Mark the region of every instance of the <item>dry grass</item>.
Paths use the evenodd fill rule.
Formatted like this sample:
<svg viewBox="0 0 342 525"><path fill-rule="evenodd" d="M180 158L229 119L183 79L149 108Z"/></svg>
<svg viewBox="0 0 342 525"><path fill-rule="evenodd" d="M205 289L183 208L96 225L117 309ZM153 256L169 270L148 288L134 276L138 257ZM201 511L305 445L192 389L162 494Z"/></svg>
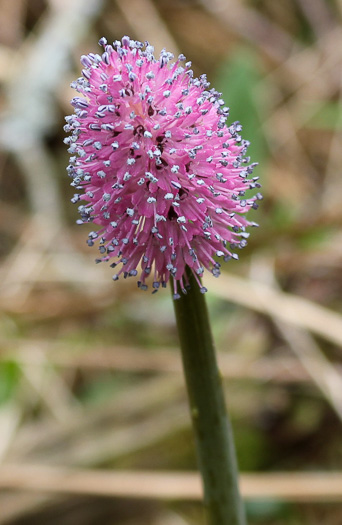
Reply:
<svg viewBox="0 0 342 525"><path fill-rule="evenodd" d="M74 226L76 210L69 203L71 193L64 171L68 156L62 143L63 114L70 112L68 82L79 74L78 55L93 49L102 33L112 40L126 34L187 55L198 74L207 71L212 82L220 87L233 111L238 105L248 138L253 142L253 160L259 160L265 199L256 219L261 225L237 264L231 263L218 281L207 278L209 303L237 439L242 475L242 489L247 499L250 524L337 524L341 523L342 320L341 177L342 10L340 2L293 0L287 2L129 0L125 1L2 0L0 15L0 192L0 306L1 310L0 371L0 503L2 524L75 524L120 523L130 525L180 525L201 523L198 478L190 472L195 468L187 408L180 367L172 309L167 292L154 297L137 292L132 282L111 284L110 268L92 263L96 254L84 248L87 232Z"/></svg>

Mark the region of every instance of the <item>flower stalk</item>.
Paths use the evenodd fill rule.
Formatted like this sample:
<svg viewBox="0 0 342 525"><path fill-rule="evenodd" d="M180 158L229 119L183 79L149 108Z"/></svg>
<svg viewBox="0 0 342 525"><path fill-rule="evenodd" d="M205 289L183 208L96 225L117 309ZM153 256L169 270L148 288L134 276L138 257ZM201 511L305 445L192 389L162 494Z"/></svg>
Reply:
<svg viewBox="0 0 342 525"><path fill-rule="evenodd" d="M187 294L182 294L178 300L173 300L181 348L184 371L196 444L198 462L201 473L204 490L204 500L208 525L246 525L244 511L238 487L238 471L232 432L226 409L221 379L217 364L206 304L204 296L197 285L192 272L188 269L187 274L190 286Z"/></svg>

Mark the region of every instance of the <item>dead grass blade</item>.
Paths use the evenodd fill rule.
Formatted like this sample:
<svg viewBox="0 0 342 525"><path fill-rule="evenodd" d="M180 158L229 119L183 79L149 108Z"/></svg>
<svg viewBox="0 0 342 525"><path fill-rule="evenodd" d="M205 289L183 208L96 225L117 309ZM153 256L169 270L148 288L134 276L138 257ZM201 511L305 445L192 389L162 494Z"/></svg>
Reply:
<svg viewBox="0 0 342 525"><path fill-rule="evenodd" d="M176 57L179 53L178 47L168 28L152 1L148 0L131 0L128 2L124 0L116 0L116 4L128 22L135 34L137 38L143 42L147 40L156 47L156 51L159 52L164 48L174 53Z"/></svg>
<svg viewBox="0 0 342 525"><path fill-rule="evenodd" d="M268 315L272 314L275 318L305 329L324 338L332 343L342 346L342 316L339 314L304 298L280 291L276 290L269 286L258 282L232 275L224 272L220 277L219 281L210 276L205 279L208 284L208 288L219 297L228 300L264 314Z"/></svg>
<svg viewBox="0 0 342 525"><path fill-rule="evenodd" d="M77 469L36 465L2 465L0 469L0 485L1 489L24 490L45 493L93 495L126 498L134 498L172 500L197 500L202 498L202 492L199 475L194 472L113 471ZM324 501L342 501L342 472L299 473L277 472L277 473L241 474L241 486L243 497L247 499L277 499L289 501L315 502Z"/></svg>
<svg viewBox="0 0 342 525"><path fill-rule="evenodd" d="M39 340L27 342L21 340L15 341L8 343L0 341L0 361L15 360L20 366L49 367L58 367L62 369L79 370L110 371L137 373L143 372L147 373L151 372L165 374L182 374L182 368L178 348L159 348L154 351L136 347L126 346L97 347L77 353L73 352L68 345L45 340ZM258 381L283 383L300 382L306 382L310 380L311 376L304 366L300 364L296 358L288 357L260 357L246 356L239 354L219 352L218 357L221 373L224 378L231 379L250 379ZM335 364L335 368L342 374L342 366ZM320 365L314 361L312 365Z"/></svg>

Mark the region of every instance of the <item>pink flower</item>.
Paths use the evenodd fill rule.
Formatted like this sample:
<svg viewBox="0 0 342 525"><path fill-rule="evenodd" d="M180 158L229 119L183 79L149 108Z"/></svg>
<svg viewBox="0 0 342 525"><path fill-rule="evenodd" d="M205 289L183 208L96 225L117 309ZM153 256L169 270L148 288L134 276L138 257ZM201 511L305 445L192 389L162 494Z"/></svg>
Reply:
<svg viewBox="0 0 342 525"><path fill-rule="evenodd" d="M190 267L202 291L207 291L199 282L205 268L210 269L216 277L220 272L219 258L226 260L239 258L232 250L246 245L246 226L257 225L246 220L245 215L250 208L256 208L261 195L245 198L245 191L259 186L256 178L248 179L255 165L248 165L249 159L244 158L248 144L239 135L241 127L237 121L227 128L226 121L229 111L215 89L210 89L205 74L195 80L189 63L181 65L185 58L182 54L175 63L169 64L174 55L163 50L158 60L153 56L153 47L124 37L121 42L115 41L112 48L103 37L99 42L104 48L104 53L82 56L83 76L71 85L84 96L71 100L76 112L67 118L65 130L73 134L66 139L72 156L67 170L73 179L72 185L82 192L74 195L72 202L87 201L78 208L82 218L77 223L93 222L101 228L89 234L88 246L92 246L98 238L101 256L96 262L112 260L111 266L119 268L113 278L139 275L138 287L147 289L146 279L151 273L154 291L168 282L171 276L174 283L174 297L179 298L179 288L185 293L187 285L186 266Z"/></svg>

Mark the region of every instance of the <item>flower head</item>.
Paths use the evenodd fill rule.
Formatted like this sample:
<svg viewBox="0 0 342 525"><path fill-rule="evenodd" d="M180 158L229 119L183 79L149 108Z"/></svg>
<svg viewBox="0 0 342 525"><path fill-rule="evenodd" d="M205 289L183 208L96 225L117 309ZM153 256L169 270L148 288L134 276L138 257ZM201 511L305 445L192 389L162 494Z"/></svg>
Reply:
<svg viewBox="0 0 342 525"><path fill-rule="evenodd" d="M220 272L220 264L216 259L238 259L233 250L246 244L246 226L257 225L246 220L245 215L250 208L257 207L256 201L261 198L260 194L245 199L245 191L259 186L257 178L249 179L254 166L245 156L248 143L240 138L241 125L237 122L227 127L226 122L229 110L214 89L210 89L205 75L194 79L190 62L181 65L186 59L182 54L170 65L173 55L163 50L158 60L153 56L153 46L124 38L110 46L103 37L99 43L104 49L103 55L93 54L82 56L83 76L71 85L84 96L71 100L76 112L67 118L65 130L73 133L66 139L72 156L67 171L73 179L72 183L82 194L74 194L73 202L86 201L79 208L81 219L79 223L92 222L101 228L89 234L88 245L99 239L100 261L113 260L111 267L117 267L114 281L121 276L138 276L138 285L143 289L147 288L146 279L151 273L154 292L173 278L175 298L179 297L179 289L185 292L187 284L185 268L189 266L203 291L200 279L206 267L217 277Z"/></svg>

